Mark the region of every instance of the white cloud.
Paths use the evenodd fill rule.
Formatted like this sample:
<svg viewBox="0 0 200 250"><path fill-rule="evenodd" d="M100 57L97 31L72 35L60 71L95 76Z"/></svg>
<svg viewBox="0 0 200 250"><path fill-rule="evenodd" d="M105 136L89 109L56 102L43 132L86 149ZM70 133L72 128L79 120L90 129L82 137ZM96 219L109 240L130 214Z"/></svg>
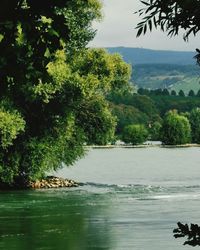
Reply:
<svg viewBox="0 0 200 250"><path fill-rule="evenodd" d="M103 0L104 6L103 10L104 16L104 20L100 23L94 23L94 28L98 30L95 38L90 44L90 46L95 47L107 47L116 46L139 47L157 49L183 50L195 50L196 47L200 47L200 35L196 36L195 38L191 37L188 43L184 42L181 35L177 37L171 39L164 34L160 31L155 31L139 38L136 38L136 32L135 28L137 24L140 21L139 16L133 13L142 7L142 6L139 0Z"/></svg>

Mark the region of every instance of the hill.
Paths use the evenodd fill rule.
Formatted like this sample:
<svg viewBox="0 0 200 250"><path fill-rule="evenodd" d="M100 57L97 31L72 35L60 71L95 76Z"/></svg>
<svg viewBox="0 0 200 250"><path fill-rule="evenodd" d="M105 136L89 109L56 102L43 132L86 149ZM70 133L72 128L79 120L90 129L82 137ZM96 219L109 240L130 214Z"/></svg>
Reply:
<svg viewBox="0 0 200 250"><path fill-rule="evenodd" d="M151 89L164 88L179 90L181 89L187 94L190 89L193 89L196 93L200 88L199 79L200 75L200 71L194 59L195 52L173 51L156 50L136 48L116 47L107 48L110 53L120 53L123 57L125 61L129 63L133 66L132 81L139 87Z"/></svg>
<svg viewBox="0 0 200 250"><path fill-rule="evenodd" d="M133 65L142 64L169 64L186 65L190 65L195 64L195 60L193 58L195 54L195 52L182 51L177 51L159 50L155 50L139 48L119 47L110 47L106 49L111 53L120 53L123 57L125 61Z"/></svg>
<svg viewBox="0 0 200 250"><path fill-rule="evenodd" d="M132 81L139 87L150 89L164 88L173 89L177 91L181 89L187 94L191 88L196 92L200 89L199 81L200 71L198 65L184 65L162 64L143 64L141 65L137 65L133 66Z"/></svg>

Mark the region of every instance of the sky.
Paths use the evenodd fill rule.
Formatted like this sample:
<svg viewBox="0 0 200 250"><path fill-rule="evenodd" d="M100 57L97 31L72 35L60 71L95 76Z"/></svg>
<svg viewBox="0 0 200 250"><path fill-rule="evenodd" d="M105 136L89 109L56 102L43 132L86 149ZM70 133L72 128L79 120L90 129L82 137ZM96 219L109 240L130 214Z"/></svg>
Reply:
<svg viewBox="0 0 200 250"><path fill-rule="evenodd" d="M94 39L89 45L92 47L114 47L119 46L130 47L147 48L161 50L170 50L189 51L193 51L197 48L200 48L200 34L195 37L191 37L188 42L184 42L181 33L179 36L172 38L168 38L166 34L158 30L157 31L149 32L144 36L136 38L136 34L137 32L135 28L137 24L141 19L134 12L143 7L139 0L103 0L103 20L99 23L94 22L93 26L97 31L96 37Z"/></svg>

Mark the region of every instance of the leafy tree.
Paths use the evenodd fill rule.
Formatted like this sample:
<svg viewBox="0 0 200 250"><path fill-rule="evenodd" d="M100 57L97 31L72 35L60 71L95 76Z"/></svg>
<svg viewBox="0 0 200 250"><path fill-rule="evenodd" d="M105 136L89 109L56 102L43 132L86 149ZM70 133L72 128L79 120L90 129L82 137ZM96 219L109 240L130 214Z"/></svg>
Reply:
<svg viewBox="0 0 200 250"><path fill-rule="evenodd" d="M166 96L169 96L169 92L168 89L163 89L162 94Z"/></svg>
<svg viewBox="0 0 200 250"><path fill-rule="evenodd" d="M23 186L31 180L39 179L49 171L56 170L64 165L70 165L84 154L83 143L94 143L103 144L111 140L114 133L115 119L110 113L109 108L104 96L112 90L127 84L130 74L130 66L123 62L120 56L114 55L109 55L103 50L85 48L88 42L93 38L95 33L91 27L92 21L101 17L101 4L96 0L80 1L70 0L45 1L21 0L13 0L8 3L2 0L0 12L0 50L1 54L0 65L0 183Z"/></svg>
<svg viewBox="0 0 200 250"><path fill-rule="evenodd" d="M129 125L125 127L122 133L122 140L126 143L130 143L134 145L139 144L140 144L146 141L148 137L148 132L144 125L140 125L136 124L137 125Z"/></svg>
<svg viewBox="0 0 200 250"><path fill-rule="evenodd" d="M151 92L147 89L141 88L139 88L137 92L138 94L143 95L149 95L150 93Z"/></svg>
<svg viewBox="0 0 200 250"><path fill-rule="evenodd" d="M200 108L196 108L192 110L189 116L190 124L191 124L192 138L192 142L199 143L200 143Z"/></svg>
<svg viewBox="0 0 200 250"><path fill-rule="evenodd" d="M153 93L156 95L162 95L162 89L155 89L157 90L153 90Z"/></svg>
<svg viewBox="0 0 200 250"><path fill-rule="evenodd" d="M190 90L188 94L188 96L193 97L195 96L195 94L193 90Z"/></svg>
<svg viewBox="0 0 200 250"><path fill-rule="evenodd" d="M147 115L136 108L132 106L128 105L121 104L117 105L113 104L109 104L111 105L112 113L117 119L117 123L116 132L119 136L121 134L124 128L130 124L144 124L144 125L148 124L149 119L150 119Z"/></svg>
<svg viewBox="0 0 200 250"><path fill-rule="evenodd" d="M178 94L179 96L184 97L185 95L184 91L182 90L180 90Z"/></svg>
<svg viewBox="0 0 200 250"><path fill-rule="evenodd" d="M160 122L156 121L149 127L149 132L151 140L155 141L159 141L160 139L161 128L162 126Z"/></svg>
<svg viewBox="0 0 200 250"><path fill-rule="evenodd" d="M199 89L196 95L198 97L200 97L200 91Z"/></svg>
<svg viewBox="0 0 200 250"><path fill-rule="evenodd" d="M171 93L172 96L176 96L177 94L175 90L172 90Z"/></svg>
<svg viewBox="0 0 200 250"><path fill-rule="evenodd" d="M154 102L151 98L147 96L141 95L136 94L131 91L127 90L129 91L123 92L119 91L119 92L114 91L109 95L107 97L109 101L114 103L117 104L123 104L132 106L136 108L142 112L153 118L156 113L157 115L157 110L155 106Z"/></svg>
<svg viewBox="0 0 200 250"><path fill-rule="evenodd" d="M185 117L178 114L176 110L171 111L167 112L163 120L163 122L161 130L161 139L164 144L173 145L177 145L184 144L190 142L191 134L191 128L189 122L189 120Z"/></svg>

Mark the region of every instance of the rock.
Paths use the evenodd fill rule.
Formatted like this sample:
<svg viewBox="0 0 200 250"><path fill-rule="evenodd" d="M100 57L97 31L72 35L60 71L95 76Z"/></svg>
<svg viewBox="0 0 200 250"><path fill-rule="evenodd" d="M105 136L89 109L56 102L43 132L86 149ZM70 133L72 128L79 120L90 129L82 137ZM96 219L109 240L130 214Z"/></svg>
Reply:
<svg viewBox="0 0 200 250"><path fill-rule="evenodd" d="M53 176L47 176L46 178L39 180L33 182L33 181L29 183L29 187L34 189L45 188L53 188L70 187L77 187L78 185L78 183L72 180L70 180Z"/></svg>

